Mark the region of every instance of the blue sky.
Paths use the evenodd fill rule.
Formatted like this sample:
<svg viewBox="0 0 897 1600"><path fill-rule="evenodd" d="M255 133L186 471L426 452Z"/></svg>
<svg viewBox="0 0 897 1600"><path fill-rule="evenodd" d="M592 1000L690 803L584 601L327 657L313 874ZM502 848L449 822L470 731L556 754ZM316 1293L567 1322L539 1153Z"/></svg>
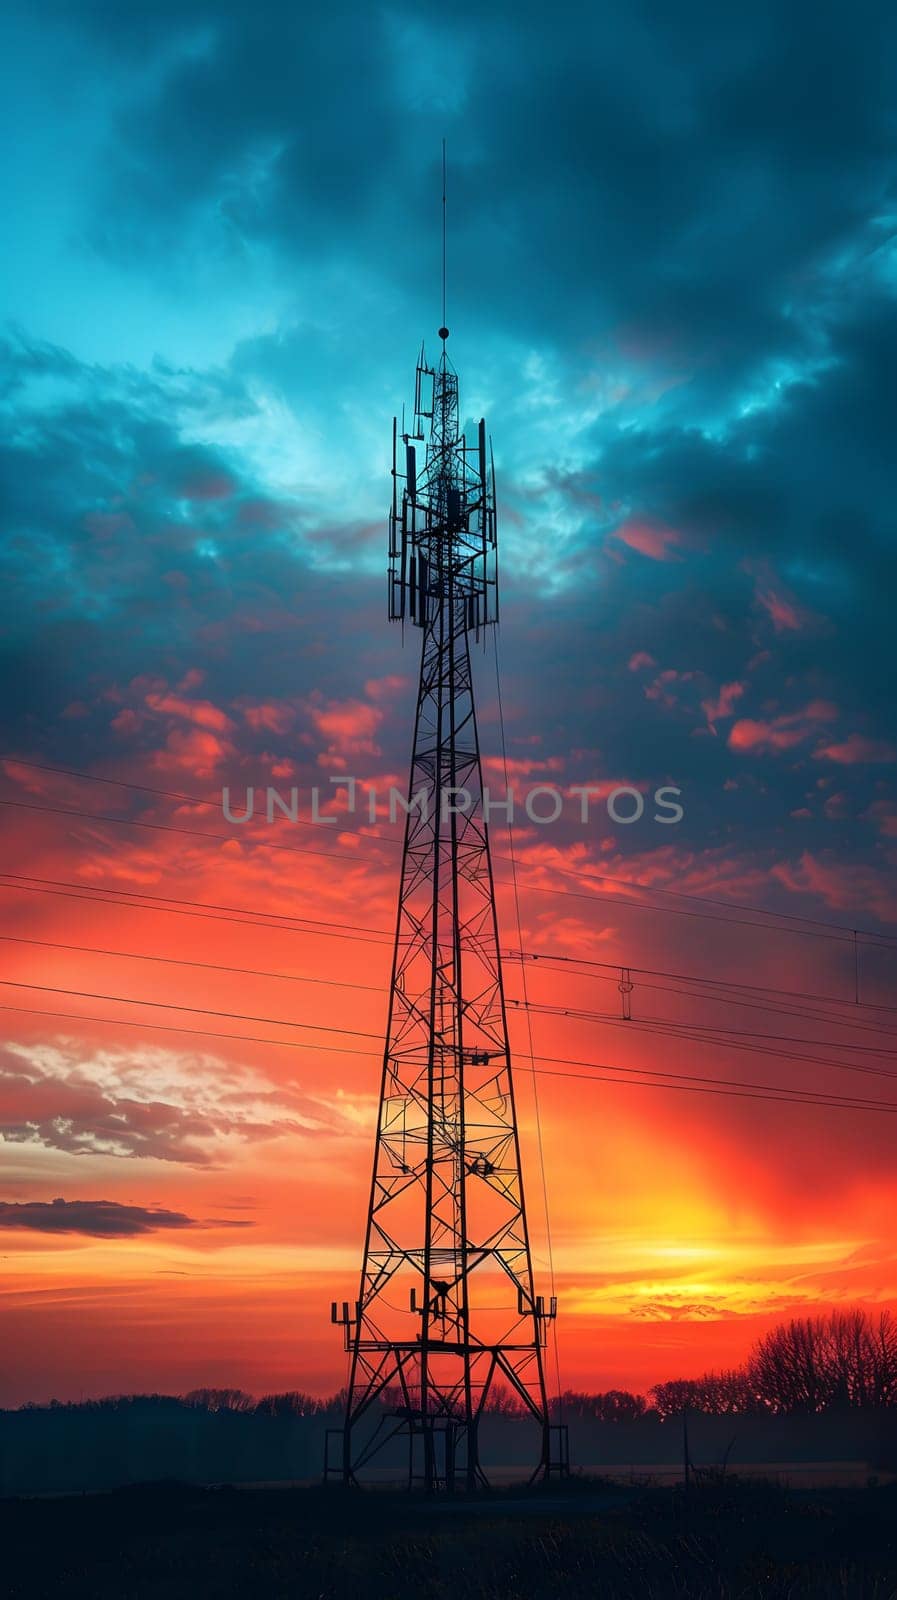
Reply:
<svg viewBox="0 0 897 1600"><path fill-rule="evenodd" d="M449 319L467 421L486 413L494 436L503 522L504 643L512 742L559 761L570 782L593 776L682 785L688 809L663 881L706 877L803 910L887 919L894 915L893 512L895 213L894 23L888 7L769 6L453 7L450 13L338 4L312 16L292 6L182 3L8 8L3 91L13 152L2 179L10 242L0 266L6 317L3 467L10 750L84 768L146 760L158 730L146 725L146 688L201 673L205 698L224 707L243 697L352 699L367 680L415 671L382 616L390 416L408 395L419 338L434 337L439 314L440 139L449 145ZM670 844L622 830L601 848L622 861ZM263 752L244 746L195 782L234 778ZM399 713L383 736L389 770L402 767L408 726ZM133 737L113 728L110 697L135 711Z"/></svg>

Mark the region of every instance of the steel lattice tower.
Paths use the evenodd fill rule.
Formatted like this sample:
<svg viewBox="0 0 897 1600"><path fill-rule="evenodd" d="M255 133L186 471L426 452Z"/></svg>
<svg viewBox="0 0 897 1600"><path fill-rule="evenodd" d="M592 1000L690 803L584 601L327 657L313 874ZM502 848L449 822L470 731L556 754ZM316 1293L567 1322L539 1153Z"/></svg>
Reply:
<svg viewBox="0 0 897 1600"><path fill-rule="evenodd" d="M393 497L389 525L389 617L416 625L421 634L421 660L390 998L368 1219L358 1300L332 1306L351 1358L341 1463L328 1469L351 1483L387 1440L407 1435L408 1480L434 1488L486 1483L478 1448L478 1425L489 1398L501 1386L519 1400L540 1431L534 1477L566 1466L553 1458L543 1356L548 1323L557 1307L535 1293L526 1213L469 642L498 618L495 480L482 419L474 445L459 430L458 378L447 356L442 327L442 355L434 368L420 352L416 374L413 430L393 428Z"/></svg>

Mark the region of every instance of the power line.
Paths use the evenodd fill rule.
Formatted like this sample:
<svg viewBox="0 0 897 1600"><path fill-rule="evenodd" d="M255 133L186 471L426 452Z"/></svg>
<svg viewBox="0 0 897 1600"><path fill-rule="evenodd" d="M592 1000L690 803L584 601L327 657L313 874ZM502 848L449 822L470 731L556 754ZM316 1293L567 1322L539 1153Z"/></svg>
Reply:
<svg viewBox="0 0 897 1600"><path fill-rule="evenodd" d="M765 1085L749 1086L738 1080L725 1080L583 1061L575 1059L538 1055L537 1061L564 1063L589 1070L583 1073L536 1067L535 1072L540 1075L655 1089L670 1089L817 1107L824 1109L864 1111L889 1114L897 1113L897 1102L880 1101ZM100 1017L86 1014L61 1012L15 1005L0 1006L0 1010L22 1014L160 1031L281 1047L380 1059L381 1052L348 1047L336 1047L300 1041L276 1039L123 1018ZM231 1016L235 1014L209 1011L210 1015ZM321 1032L342 1031L323 1026ZM130 1001L139 1006L153 1002ZM363 1037L380 1038L379 1034L368 1034ZM620 1074L614 1077L601 1076L608 1073Z"/></svg>
<svg viewBox="0 0 897 1600"><path fill-rule="evenodd" d="M563 1018L605 1025L622 1025L631 1030L660 1027L684 1032L691 1038L703 1033L712 1034L715 1043L727 1037L739 1040L762 1040L789 1045L803 1044L815 1048L836 1048L893 1059L894 1047L857 1044L839 1040L833 1041L796 1035L785 1035L727 1027L711 1023L656 1016L622 1017L619 1012L598 1012L593 1010L557 1007L540 1002L519 1002L512 999L511 1004L520 1007L525 1003L531 1012L556 1018ZM834 1064L812 1057L795 1056L794 1059L814 1060L818 1064Z"/></svg>
<svg viewBox="0 0 897 1600"><path fill-rule="evenodd" d="M822 995L807 991L790 990L771 985L750 984L735 980L717 979L697 974L638 967L623 962L631 973L641 976L657 976L726 989L732 988L759 993L849 1007L853 1013L859 1004L861 1008L897 1012L897 1006L890 1006L829 995ZM518 951L511 953L535 963L542 961L603 969L618 974L621 964L617 962L603 962L595 959L547 950L543 952Z"/></svg>
<svg viewBox="0 0 897 1600"><path fill-rule="evenodd" d="M722 916L716 913L622 899L619 895L604 895L524 883L518 886L524 892L581 900L590 904L607 903L619 908L655 912L692 919L713 921L729 926L755 927L766 932L774 931L854 946L853 930L845 938L840 931L821 932L816 927L780 929L771 928L769 922L743 917ZM232 844L234 836L139 819L116 817L75 808L58 807L0 798L0 806L48 814L67 816L117 826L125 826ZM358 858L353 852L338 850L314 850L309 847L284 845L252 837L251 842L256 848L294 854L315 856L327 860L348 860L358 865ZM882 941L892 938L888 934L876 935L863 933L864 948L891 948ZM554 867L554 874L588 881L597 875ZM369 839L375 843L396 843L390 840L359 833L359 839ZM793 920L788 913L759 912L761 916L784 917ZM598 880L625 884L626 880L609 878ZM509 878L495 880L506 885L512 884ZM837 929L838 925L819 924L823 928ZM497 859L506 860L510 858L497 855Z"/></svg>
<svg viewBox="0 0 897 1600"><path fill-rule="evenodd" d="M823 1108L869 1112L897 1112L897 1104L852 1102L836 1103L819 1099L797 1098L791 1093L778 1095L677 1083L660 1083L625 1080L632 1087L674 1090L682 1092L701 1093L741 1099L771 1100L775 1103L787 1103L801 1105L812 1105ZM596 1072L578 1073L537 1068L540 1075L571 1078L587 1082L619 1083L624 1080L603 1076Z"/></svg>
<svg viewBox="0 0 897 1600"><path fill-rule="evenodd" d="M184 1012L189 1015L209 1016L230 1020L239 1020L330 1034L380 1040L380 1034L374 1031L339 1027L329 1023L305 1023L292 1020L225 1010L219 1008L190 1006L168 1001L159 1001L59 986L33 983L11 979L0 979L0 985L44 993L50 993L161 1010ZM625 1072L636 1071L648 1076L677 1077L689 1076L665 1071L656 1073L646 1068L626 1068L603 1063L592 1063L539 1054L539 1060L579 1066L598 1065L601 1069ZM819 1091L804 1091L791 1088L781 1092L776 1085L739 1084L739 1087L763 1088L774 1094L785 1092L802 1095ZM833 1099L837 1104L846 1097L828 1095L828 1091L822 1091L826 1099ZM730 1081L703 1078L699 1081L721 1083Z"/></svg>
<svg viewBox="0 0 897 1600"><path fill-rule="evenodd" d="M696 911L674 906L660 906L647 902L629 900L618 895L586 894L580 891L551 889L529 883L520 885L525 892L540 893L573 898L591 903L609 903L620 909L649 911L693 919L712 921L727 926L754 927L767 933L774 932L827 941L853 947L854 943L852 930L844 935L838 931L822 932L816 927L776 928L769 923L746 917L721 916L712 912ZM863 949L892 948L885 941L897 937L885 934L870 933L863 935ZM588 880L595 875L552 866L554 874ZM761 912L761 916L790 918L788 913ZM817 927L837 929L840 925L822 923ZM644 892L675 893L659 889ZM626 882L607 877L606 881ZM523 867L531 865L523 861Z"/></svg>
<svg viewBox="0 0 897 1600"><path fill-rule="evenodd" d="M33 770L116 787L217 811L221 804L220 799L211 800L179 791L173 791L155 786L87 772L79 770L26 761L13 757L2 757L0 760ZM348 826L338 831L354 833L361 839L370 839L401 847L401 840L387 835L373 835ZM318 829L323 824L298 816L290 822L303 827Z"/></svg>
<svg viewBox="0 0 897 1600"><path fill-rule="evenodd" d="M879 940L897 943L897 936L876 930L854 929L847 926L800 914L769 910L751 904L727 901L714 897L667 889L657 885L645 885L608 874L601 874L590 870L551 866L552 872L586 881L605 882L636 889L646 894L668 896L729 910L744 911L761 917L807 924L824 932L812 935L809 928L797 928L792 931L819 937L838 938L839 942L852 943L856 934L867 940ZM746 923L737 918L717 918L710 920L725 921L730 920L737 925L755 925L768 927L767 923ZM610 896L610 901L620 903L620 896ZM677 908L652 908L672 911Z"/></svg>
<svg viewBox="0 0 897 1600"><path fill-rule="evenodd" d="M73 817L112 825L134 827L152 831L170 833L217 842L232 843L236 836L133 818L114 817L77 808L66 808L29 802L0 799L0 806L8 808ZM338 850L316 850L310 847L285 845L254 838L250 842L257 848L293 854L307 855L332 860L348 860L358 865L358 858L353 852Z"/></svg>
<svg viewBox="0 0 897 1600"><path fill-rule="evenodd" d="M214 1016L234 1020L242 1020L292 1028L366 1038L380 1038L381 1034L370 1031L335 1026L327 1023L315 1024L222 1010L215 1008L190 1006L167 1001L157 1001L59 986L34 983L12 979L0 979L0 985L45 993L55 993L70 996L171 1011L178 1011L194 1015Z"/></svg>
<svg viewBox="0 0 897 1600"><path fill-rule="evenodd" d="M791 1035L777 1035L754 1033L743 1027L730 1027L712 1022L693 1023L686 1019L645 1016L620 1018L620 1013L600 1013L589 1007L564 1005L545 1002L534 1002L532 1008L547 1015L583 1020L599 1020L609 1015L619 1020L632 1021L633 1025L643 1022L666 1021L672 1026L703 1027L715 1033L730 1033L743 1037L785 1038L793 1042L801 1042L822 1047L837 1044L849 1049L890 1056L894 1054L894 1046L857 1044ZM801 1012L790 1012L773 1006L764 1007L754 1002L745 1002L745 1006L772 1016L784 1016L800 1021L817 1021L840 1029L852 1028L890 1037L897 1036L897 1030L885 1025L864 1026L858 1023ZM691 993L660 985L652 985L650 990L689 1000L708 1001L712 1004L722 1003L717 997Z"/></svg>
<svg viewBox="0 0 897 1600"><path fill-rule="evenodd" d="M836 1108L844 1105L873 1107L890 1106L897 1113L897 1102L880 1101L861 1096L843 1096L824 1090L802 1090L793 1086L781 1088L777 1085L763 1084L743 1080L709 1077L705 1075L681 1073L664 1069L625 1066L601 1062L596 1063L579 1059L537 1054L536 1059L541 1062L607 1071L655 1079L666 1079L732 1089L756 1091L769 1098L798 1097L798 1102L829 1104Z"/></svg>
<svg viewBox="0 0 897 1600"><path fill-rule="evenodd" d="M777 1061L789 1061L841 1071L890 1079L897 1079L897 1073L883 1067L850 1061L833 1061L826 1057L821 1057L737 1039L720 1038L711 1033L672 1028L663 1024L644 1024L644 1029L659 1036L679 1040L687 1040L724 1049L733 1049L766 1056Z"/></svg>
<svg viewBox="0 0 897 1600"><path fill-rule="evenodd" d="M190 1027L182 1024L166 1024L154 1021L150 1022L131 1018L114 1018L82 1013L70 1013L31 1007L0 1004L0 1011L73 1021L94 1023L239 1042L254 1043L292 1049L381 1059L382 1053L343 1046L330 1046L318 1043L272 1038Z"/></svg>
<svg viewBox="0 0 897 1600"><path fill-rule="evenodd" d="M859 929L801 914L770 910L747 903L727 901L716 897L675 890L588 870L552 865L553 874L588 882L601 882L651 895L679 899L728 911L742 911L758 917L809 925L792 931L852 943L858 936L865 941L897 943L897 936L879 930ZM3 759L14 765L116 786L217 810L218 802L176 791L171 791L72 769L31 762L10 756ZM3 800L0 804L81 815L93 820L145 826L229 841L232 835L220 835L163 824L141 824L136 819L116 818L60 808L39 806L33 803ZM361 840L401 848L401 840L382 834L373 834L346 826L341 831L355 834ZM303 851L301 847L270 844L264 841L252 840L261 847L302 853L351 856L346 852L325 852ZM711 920L730 921L735 925L768 927L768 921L753 923L730 917L719 917ZM529 884L521 886L532 892L557 893L565 892ZM621 905L619 894L606 897L584 896ZM322 824L296 818L302 826L316 827ZM524 863L532 870L544 870L541 864ZM510 857L496 852L496 859L511 861ZM661 909L673 913L677 908L652 907L646 909ZM623 900L623 904L637 907L640 903ZM815 935L810 933L811 928L823 931Z"/></svg>
<svg viewBox="0 0 897 1600"><path fill-rule="evenodd" d="M279 912L245 911L240 907L219 908L213 903L163 896L145 895L143 891L117 890L106 887L94 890L88 885L77 885L66 880L35 879L27 882L0 883L0 889L37 893L130 909L137 909L169 915L180 915L230 923L238 927L252 927L275 931L345 939L351 936L354 942L368 942L383 947L383 939L373 937L377 934L385 934L391 948L392 936L387 930L374 929L365 932L362 925L335 923L313 918L302 918ZM330 932L331 929L357 929L358 933ZM23 876L2 872L0 876L22 880ZM67 884L66 888L45 886L51 884ZM260 917L276 919L272 921L252 920ZM304 926L288 926L290 922L308 924ZM112 894L128 898L107 898ZM154 903L140 903L147 900Z"/></svg>
<svg viewBox="0 0 897 1600"><path fill-rule="evenodd" d="M22 936L0 934L0 942L34 945L42 948L62 950L75 953L92 954L113 958L182 966L210 971L313 984L371 992L382 995L384 986L347 980L340 980L314 976L200 961L192 959L86 946L65 942L44 940Z"/></svg>
<svg viewBox="0 0 897 1600"><path fill-rule="evenodd" d="M759 1011L765 1014L816 1022L828 1027L843 1028L848 1027L856 1031L891 1036L897 1035L897 1030L888 1022L860 1021L856 1015L857 1007L851 1002L851 1016L843 1017L802 1007L764 1003L758 999L741 999L734 993L708 993L668 985L642 982L637 986L639 991L668 994L688 999L703 1000L711 1004ZM887 1007L868 1007L861 1001L860 1010L893 1010ZM614 982L612 978L597 975L593 981ZM616 969L634 971L624 962Z"/></svg>
<svg viewBox="0 0 897 1600"><path fill-rule="evenodd" d="M769 1055L776 1059L890 1078L897 1078L897 1073L885 1069L810 1055L790 1049L766 1049L763 1040L773 1044L826 1046L828 1041L789 1035L776 1035L666 1018L623 1019L613 1014L561 1007L530 1001L525 985L523 1000L508 996L508 1004L527 1013L531 1060L534 1054L530 1016L536 1014L566 1018L607 1026L624 1026L629 1030L655 1032L666 1036ZM0 935L0 941L112 958L179 966L201 970L348 989L377 994L383 993L381 985L203 961L39 939L14 935ZM888 1048L853 1044L839 1040L836 1048L857 1053L892 1055Z"/></svg>
<svg viewBox="0 0 897 1600"><path fill-rule="evenodd" d="M884 1067L848 1061L834 1061L829 1058L802 1053L779 1047L775 1048L737 1038L720 1037L719 1033L725 1034L725 1029L716 1033L691 1024L672 1024L663 1019L638 1021L610 1016L603 1018L597 1016L587 1019L606 1026L623 1028L628 1031L644 1032L678 1041L686 1040L723 1049L732 1049L766 1056L777 1061L786 1061L891 1079L897 1078L897 1073ZM860 1049L864 1047L840 1046L846 1049Z"/></svg>
<svg viewBox="0 0 897 1600"><path fill-rule="evenodd" d="M807 996L823 1003L850 1005L851 1017L842 1018L801 1008L778 1007L761 1001L740 999L730 991L744 989L753 994L788 995L792 992L685 974L667 974L686 983L710 986L725 992L708 994L652 983L641 983L638 988L694 999L819 1022L826 1025L882 1034L896 1032L883 1023L867 1024L856 1019L856 1003L836 1000L823 996ZM70 896L62 885L71 884L70 880L24 880L24 875L6 874L18 881L0 884L0 888L54 894L114 906L192 916L206 916L215 903L176 899L176 907L169 903L176 897L146 895L143 891L125 890L108 891L122 898L107 899L105 890L82 885ZM284 931L373 943L384 949L389 930L374 929L367 934L359 924L329 922L322 919L290 917L288 913L251 912L243 907L220 907L227 914L210 919L232 922L236 926L251 926L273 931ZM539 961L546 972L555 971L551 961L561 960L617 972L622 965L590 961L586 958L555 956L550 952L534 953L519 950L508 954ZM59 945L79 952L128 957L140 955L142 959L200 966L205 964L179 962L178 958L76 945ZM263 977L289 976L268 970L235 967L226 969ZM574 971L571 975L593 981L614 982L603 971L595 974ZM7 941L41 944L51 942L4 935ZM897 1008L861 1003L861 1009L893 1011ZM279 920L261 922L247 920L252 914ZM639 973L658 970L632 967L623 962L630 972ZM308 924L301 927L283 926L287 919ZM579 1014L577 1007L561 1008L562 1014ZM137 895L154 903L147 905L134 900ZM384 939L374 938L373 934L382 934Z"/></svg>

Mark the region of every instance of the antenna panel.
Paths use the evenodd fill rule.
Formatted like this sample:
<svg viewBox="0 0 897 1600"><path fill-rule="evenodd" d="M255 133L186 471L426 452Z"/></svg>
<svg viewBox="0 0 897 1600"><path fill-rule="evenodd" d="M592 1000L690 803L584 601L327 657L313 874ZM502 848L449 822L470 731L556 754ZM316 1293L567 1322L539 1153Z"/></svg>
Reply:
<svg viewBox="0 0 897 1600"><path fill-rule="evenodd" d="M393 424L393 507L389 524L390 617L397 621L407 617L423 628L430 618L429 597L451 598L455 602L453 616L464 619L464 627L478 636L481 628L498 619L494 466L487 459L486 423L480 418L475 443L469 443L459 427L458 377L444 353L436 368L429 368L422 348L415 376L415 432L400 434L404 444L403 471L398 468L398 427ZM415 444L422 441L427 445L421 460Z"/></svg>

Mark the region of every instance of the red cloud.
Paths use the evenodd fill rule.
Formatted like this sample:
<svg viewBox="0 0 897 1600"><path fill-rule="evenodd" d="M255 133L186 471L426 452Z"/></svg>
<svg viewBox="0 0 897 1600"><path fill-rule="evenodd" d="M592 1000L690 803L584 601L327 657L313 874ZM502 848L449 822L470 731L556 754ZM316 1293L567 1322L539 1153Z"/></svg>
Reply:
<svg viewBox="0 0 897 1600"><path fill-rule="evenodd" d="M656 666L656 662L653 657L643 650L632 655L628 663L628 668L632 673L644 668L648 668Z"/></svg>
<svg viewBox="0 0 897 1600"><path fill-rule="evenodd" d="M127 736L136 734L142 725L144 720L141 714L130 708L124 708L112 719L111 726L116 733Z"/></svg>
<svg viewBox="0 0 897 1600"><path fill-rule="evenodd" d="M506 770L510 780L516 777L526 777L539 773L555 773L563 771L564 762L561 756L541 759L509 757L505 760L502 756L485 756L482 761L483 769L490 773L494 773L503 778Z"/></svg>
<svg viewBox="0 0 897 1600"><path fill-rule="evenodd" d="M870 806L866 816L871 821L875 823L880 834L887 838L897 838L897 808L890 801L877 801Z"/></svg>
<svg viewBox="0 0 897 1600"><path fill-rule="evenodd" d="M379 700L399 692L407 686L409 680L405 677L400 675L388 675L381 678L366 680L364 687L365 693L371 700Z"/></svg>
<svg viewBox="0 0 897 1600"><path fill-rule="evenodd" d="M740 719L730 730L728 744L731 749L741 751L766 749L777 750L788 749L801 742L806 736L806 730L785 725L789 719L777 719L771 723L752 719Z"/></svg>
<svg viewBox="0 0 897 1600"><path fill-rule="evenodd" d="M802 625L797 608L779 592L772 589L763 589L757 588L756 595L757 601L767 612L773 623L776 632L799 631Z"/></svg>
<svg viewBox="0 0 897 1600"><path fill-rule="evenodd" d="M681 673L674 669L664 669L651 684L646 686L644 690L645 697L659 702L669 709L678 705L678 699L671 686L677 683L685 684L693 681L695 674L690 671Z"/></svg>
<svg viewBox="0 0 897 1600"><path fill-rule="evenodd" d="M820 746L814 753L814 759L827 759L842 765L850 765L862 763L890 763L897 760L897 750L886 741L868 738L854 732L844 741Z"/></svg>
<svg viewBox="0 0 897 1600"><path fill-rule="evenodd" d="M645 520L629 519L615 530L615 537L632 549L656 561L674 561L680 559L671 548L682 543L681 537L676 531L661 524Z"/></svg>
<svg viewBox="0 0 897 1600"><path fill-rule="evenodd" d="M741 566L754 578L754 592L755 604L766 613L772 622L775 633L800 632L810 624L821 620L794 598L768 563L745 561Z"/></svg>
<svg viewBox="0 0 897 1600"><path fill-rule="evenodd" d="M229 717L221 710L208 701L190 701L174 694L149 693L146 697L146 704L151 709L161 714L181 717L201 727L211 729L222 733L231 731L234 725Z"/></svg>
<svg viewBox="0 0 897 1600"><path fill-rule="evenodd" d="M329 764L339 771L345 769L348 757L362 755L377 756L381 753L374 736L385 714L382 710L363 701L349 700L344 702L314 703L308 707L314 726L328 741L327 749L318 756L319 765Z"/></svg>
<svg viewBox="0 0 897 1600"><path fill-rule="evenodd" d="M375 708L356 701L334 703L326 709L315 708L312 713L316 726L336 743L357 748L360 741L366 745L382 719L382 713Z"/></svg>
<svg viewBox="0 0 897 1600"><path fill-rule="evenodd" d="M745 684L736 681L731 683L722 685L716 699L701 702L710 727L715 727L716 721L732 716L735 701L742 697L745 691Z"/></svg>
<svg viewBox="0 0 897 1600"><path fill-rule="evenodd" d="M883 921L894 921L897 917L897 903L892 885L885 881L877 868L863 863L841 863L828 858L823 860L806 850L795 865L784 863L773 865L771 875L793 892L818 896L830 908L843 911L852 911L861 904Z"/></svg>
<svg viewBox="0 0 897 1600"><path fill-rule="evenodd" d="M199 728L187 730L174 729L166 740L166 748L153 756L152 764L157 770L164 771L176 769L188 770L198 778L210 776L223 760L233 754L233 746L210 731Z"/></svg>
<svg viewBox="0 0 897 1600"><path fill-rule="evenodd" d="M834 720L838 709L828 701L812 701L802 710L767 720L741 719L735 723L729 733L728 746L735 751L763 750L780 751L790 749L809 737L817 723Z"/></svg>
<svg viewBox="0 0 897 1600"><path fill-rule="evenodd" d="M249 727L255 731L265 730L281 735L287 733L295 718L294 708L282 701L243 706L243 715Z"/></svg>

